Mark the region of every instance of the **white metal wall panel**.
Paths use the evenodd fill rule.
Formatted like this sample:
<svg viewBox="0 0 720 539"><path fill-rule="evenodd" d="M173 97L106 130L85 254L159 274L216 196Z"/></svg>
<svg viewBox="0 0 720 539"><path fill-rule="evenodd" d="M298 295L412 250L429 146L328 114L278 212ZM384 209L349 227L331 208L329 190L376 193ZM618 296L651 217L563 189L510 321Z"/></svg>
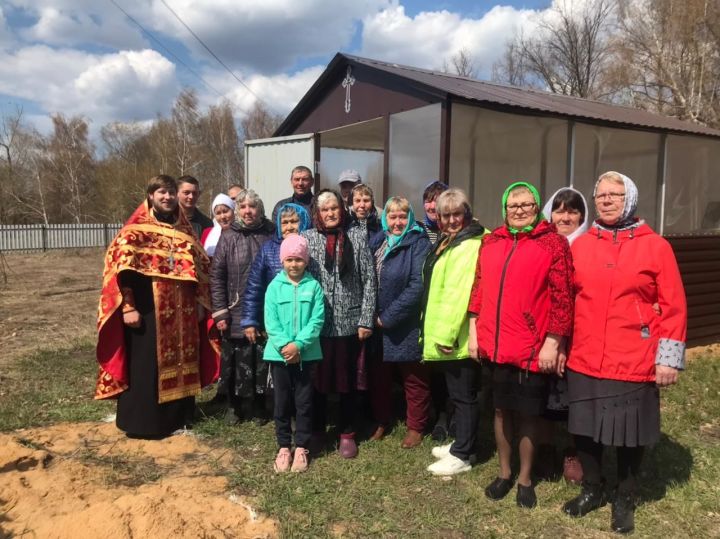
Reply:
<svg viewBox="0 0 720 539"><path fill-rule="evenodd" d="M264 202L268 218L277 201L292 194L290 182L290 173L295 166L304 165L315 172L314 159L315 155L314 146L314 136L310 134L245 141L245 172L246 186L256 191Z"/></svg>

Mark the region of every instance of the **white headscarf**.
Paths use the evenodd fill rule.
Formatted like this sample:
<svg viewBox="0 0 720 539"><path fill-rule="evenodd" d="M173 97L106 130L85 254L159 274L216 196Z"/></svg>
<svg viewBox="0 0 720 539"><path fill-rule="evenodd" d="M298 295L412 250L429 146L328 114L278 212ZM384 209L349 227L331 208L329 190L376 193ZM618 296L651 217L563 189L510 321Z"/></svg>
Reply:
<svg viewBox="0 0 720 539"><path fill-rule="evenodd" d="M584 217L578 228L567 237L569 243L572 244L575 239L576 239L588 230L590 221L589 210L585 197L578 191L570 187L564 187L557 190L548 200L543 209L543 213L550 222L552 222L552 208L555 197L561 192L568 190L577 193L580 197L584 206Z"/></svg>
<svg viewBox="0 0 720 539"><path fill-rule="evenodd" d="M212 229L206 238L204 243L204 247L209 257L212 257L221 234L222 228L215 218L213 217L213 221L214 225ZM235 206L235 202L227 195L223 193L219 193L214 199L212 203L211 210L214 217L215 208L220 205L224 205L231 209L234 216Z"/></svg>
<svg viewBox="0 0 720 539"><path fill-rule="evenodd" d="M636 185L630 178L623 174L615 171L609 171L601 175L601 177L607 174L613 174L621 178L624 184L625 192L623 211L618 223L611 225L613 229L631 228L638 225L635 221L635 216L638 206L638 190ZM593 190L593 199L594 199L601 179L598 179ZM604 226L600 223L596 223L603 228Z"/></svg>

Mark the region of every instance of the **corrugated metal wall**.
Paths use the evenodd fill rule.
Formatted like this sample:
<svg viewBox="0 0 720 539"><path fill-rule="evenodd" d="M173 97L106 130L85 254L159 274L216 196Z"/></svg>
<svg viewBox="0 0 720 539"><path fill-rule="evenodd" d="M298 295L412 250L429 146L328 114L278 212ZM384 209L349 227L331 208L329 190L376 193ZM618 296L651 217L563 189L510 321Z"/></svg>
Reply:
<svg viewBox="0 0 720 539"><path fill-rule="evenodd" d="M687 337L688 345L698 345L713 342L720 342L720 235L708 235L702 236L679 235L666 237L673 247L677 259L685 288L688 304L688 333Z"/></svg>

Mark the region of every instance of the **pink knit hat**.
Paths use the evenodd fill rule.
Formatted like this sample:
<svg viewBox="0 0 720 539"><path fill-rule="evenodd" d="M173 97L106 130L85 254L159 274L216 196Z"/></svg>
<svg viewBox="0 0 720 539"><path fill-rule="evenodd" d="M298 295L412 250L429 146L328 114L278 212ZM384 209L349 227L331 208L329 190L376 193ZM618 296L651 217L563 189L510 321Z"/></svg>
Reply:
<svg viewBox="0 0 720 539"><path fill-rule="evenodd" d="M280 258L281 264L287 257L295 257L302 258L307 264L309 260L308 243L304 237L294 233L287 236L283 241L280 248Z"/></svg>

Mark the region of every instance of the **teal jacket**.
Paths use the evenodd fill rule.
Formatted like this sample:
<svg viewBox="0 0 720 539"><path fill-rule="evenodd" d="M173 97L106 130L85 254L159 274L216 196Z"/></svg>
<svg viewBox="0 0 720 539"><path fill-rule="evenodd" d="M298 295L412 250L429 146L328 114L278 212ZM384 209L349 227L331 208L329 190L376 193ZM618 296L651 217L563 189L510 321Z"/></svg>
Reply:
<svg viewBox="0 0 720 539"><path fill-rule="evenodd" d="M284 361L280 351L283 347L292 342L298 347L302 361L321 360L322 354L319 337L325 319L324 294L320 284L307 271L298 285L291 282L283 270L273 278L266 291L264 308L265 326L268 337L263 359L270 361Z"/></svg>

